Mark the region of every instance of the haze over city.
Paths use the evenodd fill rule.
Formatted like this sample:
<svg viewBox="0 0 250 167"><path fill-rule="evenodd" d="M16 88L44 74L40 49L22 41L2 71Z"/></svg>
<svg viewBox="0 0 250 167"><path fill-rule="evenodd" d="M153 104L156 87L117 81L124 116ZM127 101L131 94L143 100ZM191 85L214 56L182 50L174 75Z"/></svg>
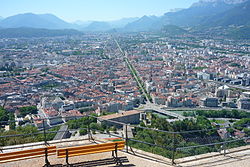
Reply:
<svg viewBox="0 0 250 167"><path fill-rule="evenodd" d="M0 2L1 3L0 10L1 11L0 16L5 17L11 16L16 14L27 13L32 13L41 14L50 13L56 15L61 18L69 22L73 22L78 20L85 21L93 20L94 21L104 21L117 20L122 18L133 17L141 17L145 15L162 15L172 9L181 8L185 8L189 7L193 3L199 1L197 0L140 0L71 0L32 0L12 0L8 1L2 0Z"/></svg>

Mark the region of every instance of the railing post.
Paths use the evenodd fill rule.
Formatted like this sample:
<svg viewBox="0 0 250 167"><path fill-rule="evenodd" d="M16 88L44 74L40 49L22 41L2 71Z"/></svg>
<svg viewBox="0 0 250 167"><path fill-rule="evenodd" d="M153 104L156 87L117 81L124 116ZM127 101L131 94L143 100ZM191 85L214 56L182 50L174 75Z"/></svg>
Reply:
<svg viewBox="0 0 250 167"><path fill-rule="evenodd" d="M90 141L90 132L89 125L87 125L88 140Z"/></svg>
<svg viewBox="0 0 250 167"><path fill-rule="evenodd" d="M44 142L46 146L47 144L46 134L45 123L45 119L43 119L43 128L44 138Z"/></svg>
<svg viewBox="0 0 250 167"><path fill-rule="evenodd" d="M128 132L127 123L125 126L125 135L126 149L127 154L128 152Z"/></svg>
<svg viewBox="0 0 250 167"><path fill-rule="evenodd" d="M92 132L90 132L90 128L89 123L90 125L89 120L89 116L87 116L88 120L87 128L88 138L89 142L92 138L92 137L90 133Z"/></svg>
<svg viewBox="0 0 250 167"><path fill-rule="evenodd" d="M226 143L224 141L223 146L223 155L226 156Z"/></svg>
<svg viewBox="0 0 250 167"><path fill-rule="evenodd" d="M173 165L177 164L174 162L175 158L176 147L175 142L176 135L177 134L173 133L173 137L172 146L172 165Z"/></svg>

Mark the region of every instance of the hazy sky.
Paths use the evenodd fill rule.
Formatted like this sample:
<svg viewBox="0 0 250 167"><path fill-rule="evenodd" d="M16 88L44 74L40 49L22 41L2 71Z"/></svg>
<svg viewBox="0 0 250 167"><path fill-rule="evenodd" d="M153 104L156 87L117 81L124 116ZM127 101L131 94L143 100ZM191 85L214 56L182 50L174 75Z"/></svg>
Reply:
<svg viewBox="0 0 250 167"><path fill-rule="evenodd" d="M39 14L48 13L54 14L59 17L67 21L72 22L78 20L86 21L89 20L100 20L98 21L114 20L126 17L140 17L144 15L156 15L158 16L163 14L171 9L180 8L185 8L189 7L193 3L199 0L0 0L0 16L5 17L17 14L30 12Z"/></svg>

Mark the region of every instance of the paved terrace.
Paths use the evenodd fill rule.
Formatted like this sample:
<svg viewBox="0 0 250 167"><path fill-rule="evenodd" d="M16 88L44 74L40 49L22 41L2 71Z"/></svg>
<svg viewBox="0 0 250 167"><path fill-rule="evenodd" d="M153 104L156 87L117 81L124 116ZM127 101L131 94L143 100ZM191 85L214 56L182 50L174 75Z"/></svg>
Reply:
<svg viewBox="0 0 250 167"><path fill-rule="evenodd" d="M248 167L250 163L250 145L234 149L228 150L229 154L224 156L219 153L212 153L195 156L178 159L176 159L177 166L182 167L211 167L209 166L218 167ZM128 154L124 151L119 151L118 155L123 163L119 166L130 167L134 166L143 167L171 167L171 160L167 158L161 156L135 149L133 149L134 153L130 150ZM75 166L85 166L92 167L96 166L111 167L117 166L111 157L111 152L106 153L102 153L86 155L74 157L70 157L69 162ZM32 159L18 161L2 164L0 164L0 167L42 167L44 164L44 157ZM50 142L50 145L55 145L58 147L64 147L76 145L89 144L95 144L85 139L78 141L68 141L68 139L64 139L56 142L54 141ZM54 155L49 157L50 165L57 166L66 166L65 158L59 159ZM42 146L31 146L29 143L25 149L36 148ZM21 150L23 149L9 149L3 151L5 152ZM41 143L33 143L32 145L39 144L43 144ZM10 146L6 148L11 148Z"/></svg>

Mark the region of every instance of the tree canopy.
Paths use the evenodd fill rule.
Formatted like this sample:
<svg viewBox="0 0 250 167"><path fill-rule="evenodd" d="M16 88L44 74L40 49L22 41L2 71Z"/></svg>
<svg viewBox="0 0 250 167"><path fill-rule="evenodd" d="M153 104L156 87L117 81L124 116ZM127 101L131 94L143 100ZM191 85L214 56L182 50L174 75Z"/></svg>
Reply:
<svg viewBox="0 0 250 167"><path fill-rule="evenodd" d="M0 107L0 121L8 121L9 117L7 111L2 107ZM1 126L1 122L0 124ZM2 122L2 124L3 124L3 123Z"/></svg>
<svg viewBox="0 0 250 167"><path fill-rule="evenodd" d="M20 116L23 117L24 117L29 114L37 114L37 110L38 111L36 106L27 106L25 107L21 107L19 108Z"/></svg>

